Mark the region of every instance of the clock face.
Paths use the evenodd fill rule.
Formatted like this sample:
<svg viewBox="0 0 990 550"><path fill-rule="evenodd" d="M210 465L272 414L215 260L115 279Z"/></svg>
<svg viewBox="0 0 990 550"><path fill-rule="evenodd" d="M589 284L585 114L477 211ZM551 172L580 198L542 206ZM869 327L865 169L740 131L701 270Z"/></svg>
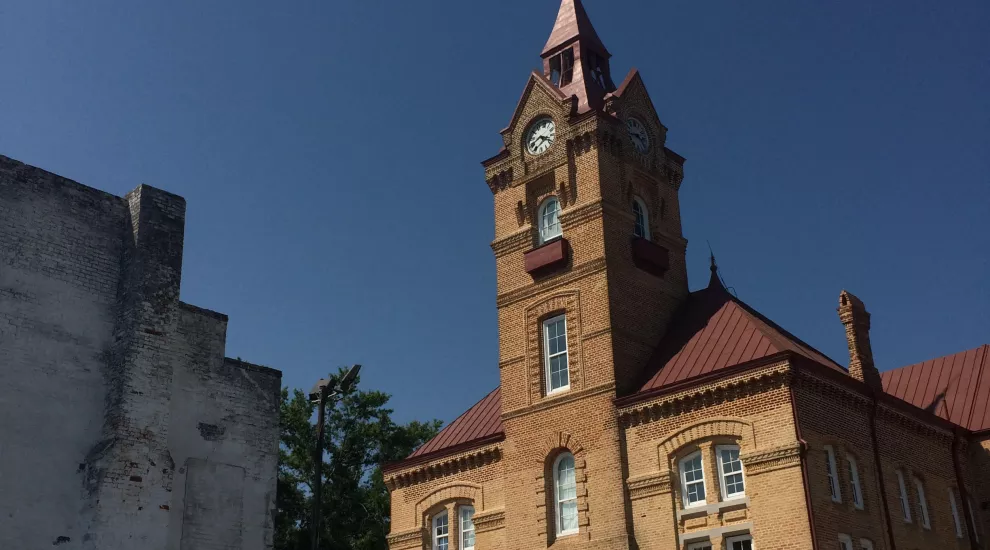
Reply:
<svg viewBox="0 0 990 550"><path fill-rule="evenodd" d="M551 118L547 117L536 120L530 127L526 135L526 147L528 152L533 155L537 155L543 153L551 146L555 138L555 124Z"/></svg>
<svg viewBox="0 0 990 550"><path fill-rule="evenodd" d="M630 117L626 121L626 126L632 141L637 151L641 153L644 153L648 150L650 145L649 136L645 126L642 122L635 118Z"/></svg>

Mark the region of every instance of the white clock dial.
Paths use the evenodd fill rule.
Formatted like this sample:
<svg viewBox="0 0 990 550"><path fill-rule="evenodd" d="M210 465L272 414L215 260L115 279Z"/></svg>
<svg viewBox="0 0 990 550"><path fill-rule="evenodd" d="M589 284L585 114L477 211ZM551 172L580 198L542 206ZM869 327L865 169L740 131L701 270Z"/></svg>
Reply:
<svg viewBox="0 0 990 550"><path fill-rule="evenodd" d="M526 135L526 147L528 152L533 155L537 155L546 151L554 141L555 137L555 125L552 119L548 117L536 120L530 127Z"/></svg>
<svg viewBox="0 0 990 550"><path fill-rule="evenodd" d="M645 126L642 122L635 118L630 117L626 121L626 126L632 141L637 151L644 154L649 148L650 145L649 136Z"/></svg>

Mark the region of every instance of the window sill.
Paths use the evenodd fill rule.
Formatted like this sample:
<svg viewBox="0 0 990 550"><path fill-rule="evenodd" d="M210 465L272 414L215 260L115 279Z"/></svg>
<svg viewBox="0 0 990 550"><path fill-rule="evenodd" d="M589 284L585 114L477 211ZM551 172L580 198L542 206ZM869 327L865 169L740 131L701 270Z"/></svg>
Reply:
<svg viewBox="0 0 990 550"><path fill-rule="evenodd" d="M680 520L698 516L707 515L714 513L720 513L734 509L748 507L750 503L750 498L745 496L710 504L682 509L677 512L677 519Z"/></svg>
<svg viewBox="0 0 990 550"><path fill-rule="evenodd" d="M569 248L567 240L561 237L542 244L538 247L524 254L524 258L525 270L534 277L556 269L566 264L569 258Z"/></svg>
<svg viewBox="0 0 990 550"><path fill-rule="evenodd" d="M634 264L639 268L658 277L662 277L669 268L669 259L668 250L662 246L644 238L638 237L633 237L631 245Z"/></svg>
<svg viewBox="0 0 990 550"><path fill-rule="evenodd" d="M556 538L561 539L559 538L564 538L574 536L579 534L579 530L570 530L572 531L567 531L559 533L556 534Z"/></svg>

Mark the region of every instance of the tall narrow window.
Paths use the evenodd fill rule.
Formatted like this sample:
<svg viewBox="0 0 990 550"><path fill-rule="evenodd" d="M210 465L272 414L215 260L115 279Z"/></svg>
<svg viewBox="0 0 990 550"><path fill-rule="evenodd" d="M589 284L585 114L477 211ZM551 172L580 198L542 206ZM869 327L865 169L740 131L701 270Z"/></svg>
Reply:
<svg viewBox="0 0 990 550"><path fill-rule="evenodd" d="M565 390L569 388L569 379L568 356L566 332L566 317L562 315L546 320L543 324L545 351L546 384L547 394Z"/></svg>
<svg viewBox="0 0 990 550"><path fill-rule="evenodd" d="M644 202L639 197L634 197L632 207L635 220L634 235L649 240L650 238L648 211Z"/></svg>
<svg viewBox="0 0 990 550"><path fill-rule="evenodd" d="M957 538L963 538L963 532L955 497L954 490L950 487L948 490L949 503Z"/></svg>
<svg viewBox="0 0 990 550"><path fill-rule="evenodd" d="M448 522L448 515L446 511L443 511L435 516L433 520L433 550L447 550L449 541Z"/></svg>
<svg viewBox="0 0 990 550"><path fill-rule="evenodd" d="M972 499L967 495L967 499L973 531L974 539L975 537L976 542L979 542L979 537L980 529L975 516L975 510Z"/></svg>
<svg viewBox="0 0 990 550"><path fill-rule="evenodd" d="M556 459L553 470L554 474L556 511L556 532L558 536L578 533L577 498L574 456L569 453L563 453Z"/></svg>
<svg viewBox="0 0 990 550"><path fill-rule="evenodd" d="M854 550L854 549L851 537L849 535L840 533L838 536L839 546L841 550Z"/></svg>
<svg viewBox="0 0 990 550"><path fill-rule="evenodd" d="M558 87L567 85L572 81L574 58L573 49L570 48L556 55L550 59L550 79L553 84Z"/></svg>
<svg viewBox="0 0 990 550"><path fill-rule="evenodd" d="M698 451L681 460L679 467L682 485L683 503L685 508L703 505L706 503L706 494L703 469L702 454Z"/></svg>
<svg viewBox="0 0 990 550"><path fill-rule="evenodd" d="M543 202L539 210L540 244L544 243L561 236L561 226L559 220L559 214L560 208L558 199L555 197L550 197Z"/></svg>
<svg viewBox="0 0 990 550"><path fill-rule="evenodd" d="M904 477L901 470L896 470L896 475L898 483L900 505L902 510L902 515L904 522L908 523L912 522L912 516Z"/></svg>
<svg viewBox="0 0 990 550"><path fill-rule="evenodd" d="M824 449L826 457L826 465L828 482L831 495L832 502L841 502L841 492L838 478L837 469L834 451L832 447L825 444Z"/></svg>
<svg viewBox="0 0 990 550"><path fill-rule="evenodd" d="M459 510L459 529L460 533L459 546L460 550L473 550L475 543L475 530L473 522L474 508L470 506L461 506Z"/></svg>
<svg viewBox="0 0 990 550"><path fill-rule="evenodd" d="M924 529L929 529L931 528L928 508L923 484L920 479L914 478L919 508L919 515L921 524Z"/></svg>
<svg viewBox="0 0 990 550"><path fill-rule="evenodd" d="M753 550L753 544L751 535L742 535L726 538L726 550Z"/></svg>
<svg viewBox="0 0 990 550"><path fill-rule="evenodd" d="M740 451L738 446L717 446L716 451L717 455L721 486L723 500L742 497L745 493L744 486L743 467L739 456Z"/></svg>
<svg viewBox="0 0 990 550"><path fill-rule="evenodd" d="M856 509L864 510L864 500L858 470L857 463L854 457L850 455L847 455L847 460L850 473L850 488L851 490L853 503Z"/></svg>

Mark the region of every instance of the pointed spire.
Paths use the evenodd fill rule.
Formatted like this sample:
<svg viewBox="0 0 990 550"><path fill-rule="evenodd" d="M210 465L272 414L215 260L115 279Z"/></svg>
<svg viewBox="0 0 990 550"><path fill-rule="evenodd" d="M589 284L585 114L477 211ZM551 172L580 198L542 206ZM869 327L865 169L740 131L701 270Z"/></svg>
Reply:
<svg viewBox="0 0 990 550"><path fill-rule="evenodd" d="M708 288L720 288L725 289L722 283L718 272L718 268L713 252L710 251L710 268L711 274L709 283Z"/></svg>
<svg viewBox="0 0 990 550"><path fill-rule="evenodd" d="M580 0L562 0L553 30L541 54L543 56L553 53L565 45L578 39L584 41L586 46L592 47L600 54L606 57L611 56L598 36Z"/></svg>
<svg viewBox="0 0 990 550"><path fill-rule="evenodd" d="M544 61L544 75L567 96L576 98L576 113L583 113L593 109L600 109L604 103L605 94L616 90L610 75L609 64L610 55L597 34L580 0L562 0L554 27L541 55Z"/></svg>

